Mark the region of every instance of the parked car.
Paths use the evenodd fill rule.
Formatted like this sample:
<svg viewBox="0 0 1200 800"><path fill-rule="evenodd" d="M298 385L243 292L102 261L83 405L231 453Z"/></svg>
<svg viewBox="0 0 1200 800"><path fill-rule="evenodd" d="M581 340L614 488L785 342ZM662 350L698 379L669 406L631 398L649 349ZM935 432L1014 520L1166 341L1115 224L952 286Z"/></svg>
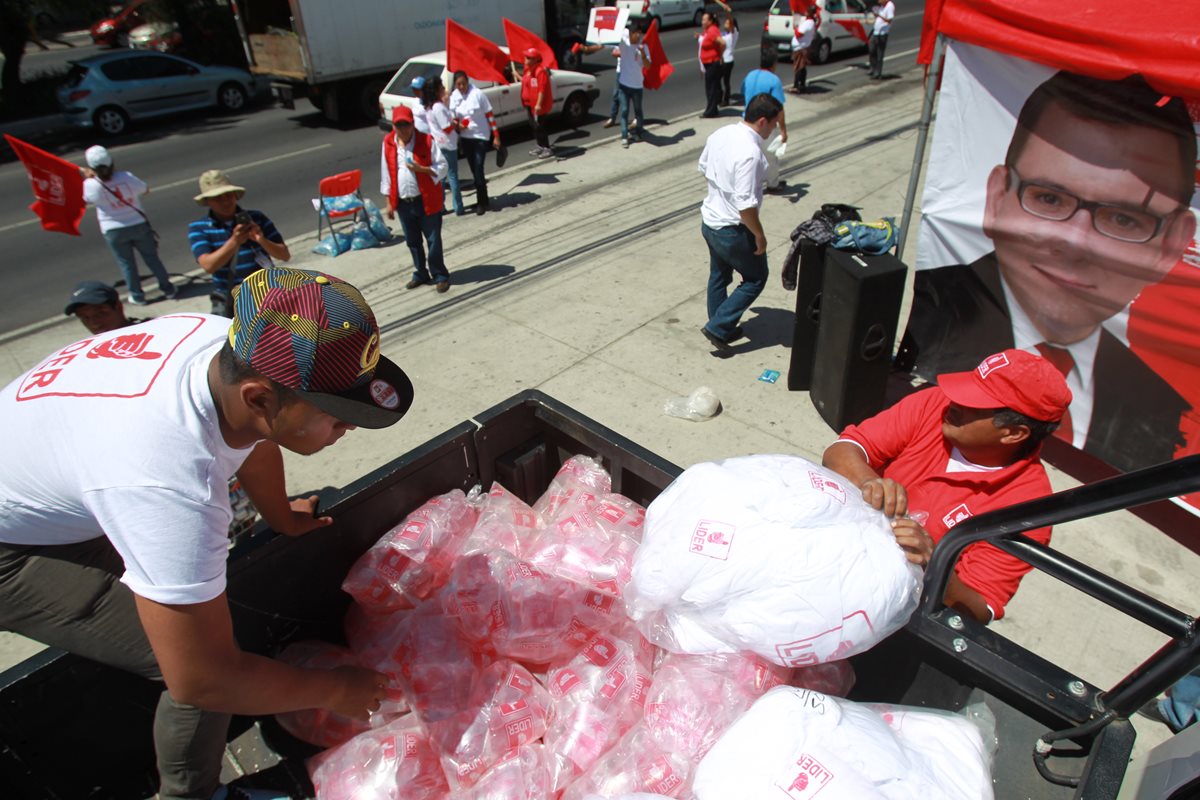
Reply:
<svg viewBox="0 0 1200 800"><path fill-rule="evenodd" d="M90 33L94 43L101 46L112 47L124 46L129 31L145 22L141 8L148 0L132 0L111 17L99 20L91 26Z"/></svg>
<svg viewBox="0 0 1200 800"><path fill-rule="evenodd" d="M874 24L874 15L864 0L815 0L820 11L815 39L809 53L813 63L820 64L828 61L833 53L865 47L865 39ZM774 0L769 10L763 29L763 47L774 46L780 55L791 54L792 26L793 19L788 0Z"/></svg>
<svg viewBox="0 0 1200 800"><path fill-rule="evenodd" d="M152 49L161 52L177 52L183 43L178 24L170 22L150 22L131 29L128 34L128 47L135 49Z"/></svg>
<svg viewBox="0 0 1200 800"><path fill-rule="evenodd" d="M186 110L216 106L227 111L240 111L256 93L255 83L248 71L222 66L204 66L180 57L156 52L133 50L107 54L73 62L63 85L58 91L59 104L68 120L81 128L94 128L103 134L113 136L124 132L132 121L160 116Z"/></svg>
<svg viewBox="0 0 1200 800"><path fill-rule="evenodd" d="M453 91L452 75L446 68L445 50L412 57L400 67L379 97L379 107L381 118L390 120L392 109L398 105L416 106L417 101L410 88L412 80L419 76L426 78L440 77L448 90ZM552 114L559 114L568 126L577 126L585 120L592 104L600 94L594 77L588 74L568 70L556 69L551 71L553 102ZM525 123L527 118L521 102L519 76L520 64L513 63L514 81L508 85L492 82L473 80L472 83L488 97L498 127L503 128Z"/></svg>
<svg viewBox="0 0 1200 800"><path fill-rule="evenodd" d="M616 7L627 9L631 20L644 21L647 26L650 20L656 20L660 29L669 25L700 25L705 6L704 0L617 0Z"/></svg>

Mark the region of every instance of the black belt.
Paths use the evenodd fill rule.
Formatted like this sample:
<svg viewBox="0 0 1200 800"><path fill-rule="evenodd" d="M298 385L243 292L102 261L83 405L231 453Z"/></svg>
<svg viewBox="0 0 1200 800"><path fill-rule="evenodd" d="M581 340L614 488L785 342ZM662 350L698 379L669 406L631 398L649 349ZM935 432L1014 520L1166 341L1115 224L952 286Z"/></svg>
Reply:
<svg viewBox="0 0 1200 800"><path fill-rule="evenodd" d="M410 203L419 201L422 199L420 195L416 196L410 197L400 197L399 200L401 202Z"/></svg>

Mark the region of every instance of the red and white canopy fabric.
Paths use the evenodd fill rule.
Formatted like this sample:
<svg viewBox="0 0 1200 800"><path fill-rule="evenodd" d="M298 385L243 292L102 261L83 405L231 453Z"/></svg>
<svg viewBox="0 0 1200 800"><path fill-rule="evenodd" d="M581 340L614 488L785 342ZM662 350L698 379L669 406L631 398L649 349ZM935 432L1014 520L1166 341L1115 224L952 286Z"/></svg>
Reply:
<svg viewBox="0 0 1200 800"><path fill-rule="evenodd" d="M1049 66L1115 80L1139 72L1158 90L1173 96L1200 97L1200 2L1193 0L1153 8L1133 6L1123 0L1092 0L1075 4L1053 3L1046 0L927 0L918 63L930 64L936 34Z"/></svg>

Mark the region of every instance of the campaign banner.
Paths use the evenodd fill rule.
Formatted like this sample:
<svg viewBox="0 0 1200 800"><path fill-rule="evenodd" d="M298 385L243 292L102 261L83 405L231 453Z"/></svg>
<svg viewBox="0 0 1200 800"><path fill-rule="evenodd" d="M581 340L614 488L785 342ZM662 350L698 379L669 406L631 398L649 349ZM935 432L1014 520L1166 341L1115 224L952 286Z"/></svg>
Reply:
<svg viewBox="0 0 1200 800"><path fill-rule="evenodd" d="M1064 374L1074 399L1055 436L1124 472L1200 452L1200 293L1200 249L1197 245L1197 127L1200 99L1164 95L1138 74L1109 80L1055 69L960 42L951 42L946 58L922 204L912 310L897 357L897 367L930 382L943 373L973 369L985 356L1013 346L1047 356Z"/></svg>
<svg viewBox="0 0 1200 800"><path fill-rule="evenodd" d="M590 11L586 41L593 44L616 44L620 42L627 25L629 16L629 9L605 6L601 7L593 7Z"/></svg>

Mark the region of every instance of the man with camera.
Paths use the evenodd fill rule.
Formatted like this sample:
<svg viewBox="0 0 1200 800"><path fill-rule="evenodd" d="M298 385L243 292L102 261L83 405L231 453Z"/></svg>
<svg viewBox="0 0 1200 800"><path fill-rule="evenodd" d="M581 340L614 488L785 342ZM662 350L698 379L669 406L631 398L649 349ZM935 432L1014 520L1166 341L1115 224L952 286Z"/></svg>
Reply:
<svg viewBox="0 0 1200 800"><path fill-rule="evenodd" d="M200 192L194 199L198 204L210 208L206 216L189 224L188 237L191 251L200 267L212 276L212 314L233 317L232 293L245 277L259 269L274 266L275 261L288 262L291 254L283 238L269 218L258 210L243 210L238 202L245 193L245 188L233 184L224 173L218 170L208 170L199 177Z"/></svg>

